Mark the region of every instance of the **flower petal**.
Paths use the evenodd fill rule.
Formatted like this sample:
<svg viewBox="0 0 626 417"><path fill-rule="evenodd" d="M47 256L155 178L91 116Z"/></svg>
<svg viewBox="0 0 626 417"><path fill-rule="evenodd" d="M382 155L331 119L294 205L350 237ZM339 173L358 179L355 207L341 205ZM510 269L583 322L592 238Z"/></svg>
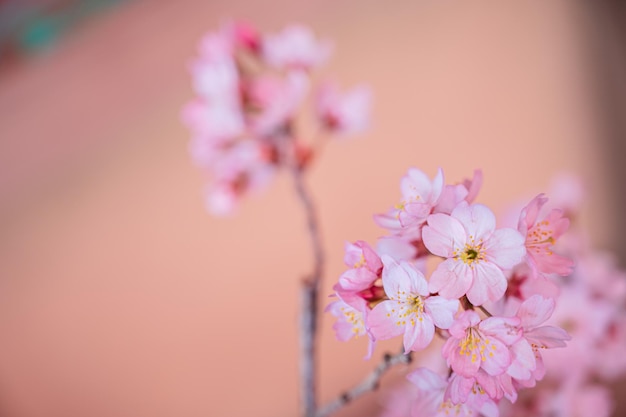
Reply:
<svg viewBox="0 0 626 417"><path fill-rule="evenodd" d="M489 208L481 204L475 204L471 205L461 204L454 209L451 215L462 223L469 238L478 241L482 239L487 239L493 232L495 230L496 222L495 216Z"/></svg>
<svg viewBox="0 0 626 417"><path fill-rule="evenodd" d="M465 294L472 284L473 274L471 268L462 262L451 259L447 259L438 266L436 270L432 273L429 284L429 291L432 293L438 293L442 296L449 299L455 299L459 298Z"/></svg>
<svg viewBox="0 0 626 417"><path fill-rule="evenodd" d="M422 234L423 242L429 251L438 256L449 258L453 256L455 248L462 248L465 244L467 239L464 228L458 220L448 215L437 213L429 216L427 220L428 225L423 227Z"/></svg>

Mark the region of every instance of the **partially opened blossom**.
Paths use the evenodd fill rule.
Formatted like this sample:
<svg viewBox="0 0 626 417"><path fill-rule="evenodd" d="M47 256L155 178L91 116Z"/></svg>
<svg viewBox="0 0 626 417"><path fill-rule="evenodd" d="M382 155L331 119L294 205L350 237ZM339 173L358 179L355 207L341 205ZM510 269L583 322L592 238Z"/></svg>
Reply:
<svg viewBox="0 0 626 417"><path fill-rule="evenodd" d="M440 168L432 182L425 173L416 168L411 168L401 180L401 188L402 198L400 202L385 214L376 215L375 220L380 226L386 228L394 234L405 237L412 240L417 240L421 239L421 230L428 217L439 200L444 187L444 177L443 172Z"/></svg>
<svg viewBox="0 0 626 417"><path fill-rule="evenodd" d="M539 214L542 207L547 201L547 199L541 194L536 197L524 208L520 217L518 229L526 238L525 244L530 265L539 273L544 273L546 274L555 273L562 276L570 274L572 270L573 263L571 259L554 253L554 245L559 237L566 231L569 226L569 220L563 216L563 212L558 209L553 209L544 217L539 220Z"/></svg>
<svg viewBox="0 0 626 417"><path fill-rule="evenodd" d="M424 244L433 254L446 258L432 274L429 285L429 291L438 293L447 298L458 298L466 294L472 305L481 305L487 301L495 301L504 295L508 283L503 270L512 268L521 261L525 253L523 236L514 229L495 229L495 215L485 206L479 204L469 205L462 203L449 215L439 213L428 216L428 224L422 231Z"/></svg>
<svg viewBox="0 0 626 417"><path fill-rule="evenodd" d="M475 170L472 179L466 179L458 184L446 184L439 199L439 200L433 210L433 213L441 213L450 214L457 206L463 202L470 204L475 200L482 185L482 170Z"/></svg>
<svg viewBox="0 0 626 417"><path fill-rule="evenodd" d="M335 133L342 135L350 135L364 131L368 127L371 102L371 93L369 89L363 86L356 87L346 92L340 92L334 84L326 84L321 86L317 98L317 115L321 122L322 126Z"/></svg>
<svg viewBox="0 0 626 417"><path fill-rule="evenodd" d="M379 256L376 252L367 242L362 241L358 241L354 243L346 243L345 248L344 263L350 268L340 276L338 283L333 288L338 296L345 302L357 309L361 309L363 302L368 303L375 303L384 297L384 290L378 281L381 276L383 265Z"/></svg>
<svg viewBox="0 0 626 417"><path fill-rule="evenodd" d="M404 261L397 262L391 257L384 255L382 259L384 265L382 278L385 294L389 298L376 305L369 315L367 323L373 337L382 340L402 335L405 352L420 350L425 348L432 341L436 326L445 330L452 324L453 318L459 306L458 300L448 300L440 296L431 296L428 291L427 283L422 273L409 263Z"/></svg>

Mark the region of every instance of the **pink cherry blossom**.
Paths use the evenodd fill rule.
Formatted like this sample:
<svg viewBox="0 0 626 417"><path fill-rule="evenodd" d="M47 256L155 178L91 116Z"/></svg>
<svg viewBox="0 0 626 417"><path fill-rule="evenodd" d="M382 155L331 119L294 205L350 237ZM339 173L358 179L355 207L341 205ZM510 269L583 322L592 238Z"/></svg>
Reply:
<svg viewBox="0 0 626 417"><path fill-rule="evenodd" d="M557 327L565 329L572 339L568 343L566 348L557 350L549 349L542 352L547 371L552 378L565 379L574 377L583 378L593 373L599 361L604 361L607 357L598 347L598 343L608 331L612 319L615 313L615 307L601 299L597 299L582 287L574 286L563 286L556 307L548 323ZM577 364L573 368L572 363Z"/></svg>
<svg viewBox="0 0 626 417"><path fill-rule="evenodd" d="M332 84L325 84L320 87L317 98L317 114L323 126L327 129L333 132L344 135L350 135L364 131L368 127L371 102L371 93L369 89L363 86L356 87L349 91L344 93L339 92L337 88Z"/></svg>
<svg viewBox="0 0 626 417"><path fill-rule="evenodd" d="M439 200L444 187L444 177L443 172L440 168L432 182L425 173L416 168L411 168L401 180L401 188L402 198L401 202L385 214L376 215L375 220L380 226L389 230L394 234L403 236L409 239L418 240L421 238L421 230L428 217Z"/></svg>
<svg viewBox="0 0 626 417"><path fill-rule="evenodd" d="M480 398L488 397L492 400L498 401L505 398L513 402L517 399L517 391L513 385L512 379L506 374L500 374L496 376L488 375L483 369L479 369L475 376L468 377L452 372L449 378L449 383L443 398L448 399L454 404L465 403L472 400L472 394L481 394Z"/></svg>
<svg viewBox="0 0 626 417"><path fill-rule="evenodd" d="M450 214L460 203L464 201L470 204L474 201L482 185L482 170L475 170L472 179L465 179L461 184L445 185L439 200L434 208L433 213L441 213Z"/></svg>
<svg viewBox="0 0 626 417"><path fill-rule="evenodd" d="M506 291L507 283L503 270L512 268L522 260L525 252L523 236L513 229L495 229L495 216L487 207L479 204L469 205L462 203L450 215L434 214L428 217L428 225L424 227L422 234L425 246L434 254L446 258L432 274L429 287L431 292L437 292L447 298L458 298L466 294L472 305L481 305L487 301L494 301L502 297Z"/></svg>
<svg viewBox="0 0 626 417"><path fill-rule="evenodd" d="M418 387L417 397L411 410L411 417L430 417L469 416L499 417L499 411L496 403L485 394L483 390L470 379L466 379L462 381L464 383L470 381L467 391L464 402L454 402L449 396L446 398L445 394L448 389L449 383L454 384L454 375L449 381L440 375L435 373L427 368L419 368L407 376L408 380Z"/></svg>
<svg viewBox="0 0 626 417"><path fill-rule="evenodd" d="M531 201L522 211L520 218L518 229L526 238L525 244L530 265L535 270L541 273L555 273L564 276L570 274L572 270L573 262L568 258L555 254L553 247L559 237L566 231L569 226L569 220L563 216L563 212L558 209L553 209L542 219L538 220L539 214L542 207L548 200L541 193Z"/></svg>
<svg viewBox="0 0 626 417"><path fill-rule="evenodd" d="M260 112L254 116L252 124L252 129L255 134L262 137L277 134L283 134L287 128L286 123L292 119L305 98L310 86L310 80L305 74L298 72L289 72L286 77L280 78L269 76L260 78L250 85L250 95L253 99L260 107Z"/></svg>
<svg viewBox="0 0 626 417"><path fill-rule="evenodd" d="M427 283L422 273L405 260L398 263L391 257L384 255L382 259L384 265L382 277L383 286L388 299L377 304L369 315L367 324L374 338L383 340L402 335L405 352L424 349L433 339L436 326L446 330L451 324L459 305L458 300L448 300L438 296L430 296L427 287Z"/></svg>
<svg viewBox="0 0 626 417"><path fill-rule="evenodd" d="M194 137L196 141L203 141L218 145L231 143L244 134L245 129L244 122L238 109L227 105L212 105L203 99L196 99L187 104L183 109L182 117L183 121L194 133Z"/></svg>
<svg viewBox="0 0 626 417"><path fill-rule="evenodd" d="M490 317L481 321L480 316L472 310L467 310L460 314L449 329L450 337L446 342L442 350L442 354L454 372L466 377L474 377L481 368L489 375L496 376L504 373L511 364L512 359L509 347L521 337L521 332L518 327L520 320L515 318Z"/></svg>
<svg viewBox="0 0 626 417"><path fill-rule="evenodd" d="M591 416L598 417L609 417L612 413L613 403L610 390L601 385L582 382L575 379L557 385L551 384L541 384L532 390L526 390L521 393L519 401L514 404L501 401L500 406L502 417L585 417Z"/></svg>
<svg viewBox="0 0 626 417"><path fill-rule="evenodd" d="M211 58L202 57L193 62L190 69L192 74L193 86L198 95L213 104L221 105L223 103L227 103L230 105L238 101L239 91L239 77L234 59L231 55L218 60Z"/></svg>
<svg viewBox="0 0 626 417"><path fill-rule="evenodd" d="M347 304L341 300L336 300L328 305L326 311L330 313L338 319L333 326L337 337L340 341L344 341L364 335L368 332L366 332L364 317L364 311L358 310Z"/></svg>
<svg viewBox="0 0 626 417"><path fill-rule="evenodd" d="M311 30L306 27L299 25L293 25L286 28L278 34L268 35L263 39L262 48L264 56L268 63L273 66L280 69L311 69L320 65L329 57L332 47L328 41L321 41L317 40Z"/></svg>
<svg viewBox="0 0 626 417"><path fill-rule="evenodd" d="M508 279L507 289L503 301L510 303L516 298L518 302L515 309L515 311L521 302L535 295L540 295L547 298L557 298L560 292L558 284L549 279L536 280L530 266L526 263L521 263L515 267L510 273Z"/></svg>
<svg viewBox="0 0 626 417"><path fill-rule="evenodd" d="M517 383L526 387L531 387L535 385L535 381L543 379L545 372L545 368L540 350L566 346L565 341L572 339L563 329L552 326L540 326L551 317L555 307L555 301L550 298L545 298L539 295L534 295L523 302L520 306L516 315L520 320L520 326L523 332L523 337L512 346L513 360L507 372L511 377L515 378Z"/></svg>
<svg viewBox="0 0 626 417"><path fill-rule="evenodd" d="M363 241L358 241L354 243L346 243L345 250L344 263L350 268L341 275L337 283L333 288L342 300L357 309L361 309L364 302L368 303L380 300L384 295L384 291L378 281L381 276L383 265L377 253L370 245Z"/></svg>

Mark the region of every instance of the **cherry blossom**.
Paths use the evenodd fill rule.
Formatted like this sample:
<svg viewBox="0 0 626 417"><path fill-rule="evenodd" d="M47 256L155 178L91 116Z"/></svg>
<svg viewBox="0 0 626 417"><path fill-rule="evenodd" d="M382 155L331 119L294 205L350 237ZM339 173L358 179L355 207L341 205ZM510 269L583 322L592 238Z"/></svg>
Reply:
<svg viewBox="0 0 626 417"><path fill-rule="evenodd" d="M429 286L431 292L437 292L447 298L458 298L466 294L472 305L481 305L487 301L494 301L502 297L506 290L507 282L503 270L512 268L522 260L525 250L523 245L524 239L518 232L512 229L495 229L495 216L487 207L479 204L469 205L462 203L449 215L435 214L428 217L428 225L423 228L423 239L426 246L433 254L446 258L432 274Z"/></svg>
<svg viewBox="0 0 626 417"><path fill-rule="evenodd" d="M532 268L540 273L555 273L561 275L567 275L571 273L573 264L571 259L555 254L553 246L558 238L566 231L569 226L569 220L563 216L563 212L558 209L551 210L542 220L538 220L539 214L542 207L548 200L541 194L536 197L524 208L520 217L518 229L526 238L525 244L529 261Z"/></svg>
<svg viewBox="0 0 626 417"><path fill-rule="evenodd" d="M447 300L439 296L430 296L427 287L427 283L422 273L406 261L397 262L387 255L383 255L382 260L384 265L382 280L384 289L388 299L377 304L369 315L367 323L374 338L379 339L388 339L403 334L403 344L406 352L424 349L432 341L436 326L446 330L452 323L453 317L459 306L458 300Z"/></svg>
<svg viewBox="0 0 626 417"><path fill-rule="evenodd" d="M443 172L440 168L432 182L425 173L416 168L411 168L401 180L401 186L402 198L401 202L385 214L375 215L375 221L381 226L391 231L392 233L416 240L421 238L421 229L435 206L438 202L444 187L444 177Z"/></svg>
<svg viewBox="0 0 626 417"><path fill-rule="evenodd" d="M317 99L317 114L322 123L325 128L335 133L342 135L350 135L362 132L368 127L371 102L371 93L368 88L361 86L344 93L339 92L336 86L332 84L326 84L320 88Z"/></svg>
<svg viewBox="0 0 626 417"><path fill-rule="evenodd" d="M442 350L442 354L454 372L462 376L469 377L475 376L481 368L489 375L496 376L505 372L511 364L512 359L509 347L522 337L518 326L521 321L517 318L510 318L492 317L482 320L478 314L470 309L460 314L449 329L451 337L447 340Z"/></svg>
<svg viewBox="0 0 626 417"><path fill-rule="evenodd" d="M419 368L407 376L408 380L418 387L417 397L413 405L411 413L411 417L444 417L455 416L472 417L470 416L499 417L499 412L498 407L494 401L486 395L479 385L468 379L464 380L471 382L464 401L460 402L454 402L450 397L445 395L448 388L449 381L427 368ZM454 375L451 379L455 379Z"/></svg>
<svg viewBox="0 0 626 417"><path fill-rule="evenodd" d="M280 69L311 69L323 64L330 55L332 47L328 41L318 41L310 29L304 26L298 25L293 25L286 28L281 32L276 34L271 34L264 37L262 45L263 54L268 63L273 66Z"/></svg>

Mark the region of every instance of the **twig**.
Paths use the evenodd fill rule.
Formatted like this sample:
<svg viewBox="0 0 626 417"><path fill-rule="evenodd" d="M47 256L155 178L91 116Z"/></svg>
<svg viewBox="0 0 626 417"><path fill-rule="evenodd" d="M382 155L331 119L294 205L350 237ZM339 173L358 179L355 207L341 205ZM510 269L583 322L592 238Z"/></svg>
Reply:
<svg viewBox="0 0 626 417"><path fill-rule="evenodd" d="M477 308L481 310L487 317L492 317L492 314L482 306L477 306Z"/></svg>
<svg viewBox="0 0 626 417"><path fill-rule="evenodd" d="M316 412L316 358L315 351L318 315L318 295L321 284L324 261L324 256L316 213L312 200L305 184L302 172L296 164L292 164L291 170L297 195L304 209L313 253L313 272L302 282L301 297L301 315L300 332L301 354L300 358L301 362L300 378L301 382L301 398L304 417L314 417Z"/></svg>
<svg viewBox="0 0 626 417"><path fill-rule="evenodd" d="M381 363L360 383L351 389L343 393L337 398L319 409L314 415L314 417L325 417L335 412L345 405L367 393L377 389L381 378L392 366L399 364L409 364L412 360L412 351L407 354L401 353L395 355L385 354Z"/></svg>

